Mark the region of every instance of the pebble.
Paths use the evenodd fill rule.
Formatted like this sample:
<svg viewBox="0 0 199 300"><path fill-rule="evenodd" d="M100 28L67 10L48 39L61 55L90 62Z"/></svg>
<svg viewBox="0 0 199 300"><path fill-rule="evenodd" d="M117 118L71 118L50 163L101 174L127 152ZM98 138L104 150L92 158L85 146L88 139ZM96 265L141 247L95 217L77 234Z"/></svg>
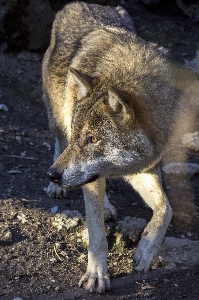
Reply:
<svg viewBox="0 0 199 300"><path fill-rule="evenodd" d="M24 224L28 222L28 220L25 214L21 212L17 215L17 219L20 221L21 221L22 224Z"/></svg>
<svg viewBox="0 0 199 300"><path fill-rule="evenodd" d="M7 171L7 173L12 174L21 174L22 172L18 170L9 170L11 171Z"/></svg>
<svg viewBox="0 0 199 300"><path fill-rule="evenodd" d="M24 151L19 154L23 157L27 156L26 155L26 151Z"/></svg>
<svg viewBox="0 0 199 300"><path fill-rule="evenodd" d="M55 206L51 208L51 213L57 213L59 208L58 206Z"/></svg>
<svg viewBox="0 0 199 300"><path fill-rule="evenodd" d="M6 112L8 111L8 107L4 104L0 104L0 110L2 110Z"/></svg>
<svg viewBox="0 0 199 300"><path fill-rule="evenodd" d="M17 74L20 74L24 72L20 69L18 69L17 72Z"/></svg>
<svg viewBox="0 0 199 300"><path fill-rule="evenodd" d="M52 258L48 260L51 260L49 261L53 263L57 262L57 259L56 258Z"/></svg>
<svg viewBox="0 0 199 300"><path fill-rule="evenodd" d="M45 142L44 141L43 145L46 146L49 151L51 150L51 145L49 143Z"/></svg>
<svg viewBox="0 0 199 300"><path fill-rule="evenodd" d="M0 224L0 241L3 242L10 242L8 243L12 242L13 239L12 234L8 227L4 224Z"/></svg>

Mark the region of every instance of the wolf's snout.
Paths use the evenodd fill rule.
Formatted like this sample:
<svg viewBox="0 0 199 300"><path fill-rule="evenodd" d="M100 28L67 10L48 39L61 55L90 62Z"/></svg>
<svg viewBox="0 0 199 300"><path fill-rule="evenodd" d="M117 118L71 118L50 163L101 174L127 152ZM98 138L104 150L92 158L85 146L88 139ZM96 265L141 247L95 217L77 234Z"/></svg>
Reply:
<svg viewBox="0 0 199 300"><path fill-rule="evenodd" d="M61 183L62 177L62 172L61 172L54 168L50 168L46 174L46 177L51 181L57 184Z"/></svg>

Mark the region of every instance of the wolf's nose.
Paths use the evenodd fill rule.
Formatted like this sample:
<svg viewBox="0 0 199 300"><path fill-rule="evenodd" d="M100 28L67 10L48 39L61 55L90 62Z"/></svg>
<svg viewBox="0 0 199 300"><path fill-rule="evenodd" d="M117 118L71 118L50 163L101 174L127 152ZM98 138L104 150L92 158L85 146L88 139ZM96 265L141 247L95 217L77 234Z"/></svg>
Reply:
<svg viewBox="0 0 199 300"><path fill-rule="evenodd" d="M58 170L54 168L50 168L46 174L46 177L51 181L55 183L60 183L62 178L62 173L57 171Z"/></svg>

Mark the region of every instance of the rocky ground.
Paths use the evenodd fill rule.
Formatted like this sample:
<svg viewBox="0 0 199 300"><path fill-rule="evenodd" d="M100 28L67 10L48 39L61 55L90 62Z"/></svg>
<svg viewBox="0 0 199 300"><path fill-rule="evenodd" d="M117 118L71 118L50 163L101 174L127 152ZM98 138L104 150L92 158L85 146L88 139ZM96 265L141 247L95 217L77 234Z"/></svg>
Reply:
<svg viewBox="0 0 199 300"><path fill-rule="evenodd" d="M77 288L77 284L86 267L86 240L84 216L84 205L81 189L70 191L66 199L61 201L48 198L45 192L45 188L48 184L44 173L52 163L54 140L48 128L47 116L41 98L41 62L42 54L21 52L7 52L0 55L0 105L0 126L0 169L1 173L0 202L0 299L4 300L23 299L42 299L126 299L198 299L199 289L199 273L198 269L199 261L199 230L198 223L199 189L197 167L191 176L183 171L178 174L163 173L164 186L174 210L174 216L167 232L165 242L151 270L145 274L138 274L132 271L132 256L138 241L129 239L129 234L120 228L117 222L107 222L106 226L110 249L108 258L109 272L112 282L112 291L103 296L97 295L90 295L82 289ZM199 22L192 16L188 17L171 1L150 9L139 2L141 1L125 1L135 20L135 24L138 32L144 39L156 42L170 50L172 58L182 63L195 57L199 35ZM138 195L120 179L107 181L107 191L110 201L117 209L119 221L123 221L126 216L133 218L133 227L138 217L149 222L151 215L151 210L145 206ZM186 152L187 162L199 165L199 153L193 149ZM186 162L181 159L184 146L178 144L174 150L175 161L170 158L170 162ZM73 211L72 220L69 211ZM199 128L196 121L196 132Z"/></svg>

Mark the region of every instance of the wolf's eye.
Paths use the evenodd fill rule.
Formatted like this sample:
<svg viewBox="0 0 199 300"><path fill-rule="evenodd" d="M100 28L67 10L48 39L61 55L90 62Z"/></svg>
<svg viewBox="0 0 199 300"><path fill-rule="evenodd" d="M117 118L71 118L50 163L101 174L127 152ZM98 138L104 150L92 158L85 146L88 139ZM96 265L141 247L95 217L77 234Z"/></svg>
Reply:
<svg viewBox="0 0 199 300"><path fill-rule="evenodd" d="M89 136L87 140L88 145L90 143L96 143L97 142L97 138L94 136Z"/></svg>

